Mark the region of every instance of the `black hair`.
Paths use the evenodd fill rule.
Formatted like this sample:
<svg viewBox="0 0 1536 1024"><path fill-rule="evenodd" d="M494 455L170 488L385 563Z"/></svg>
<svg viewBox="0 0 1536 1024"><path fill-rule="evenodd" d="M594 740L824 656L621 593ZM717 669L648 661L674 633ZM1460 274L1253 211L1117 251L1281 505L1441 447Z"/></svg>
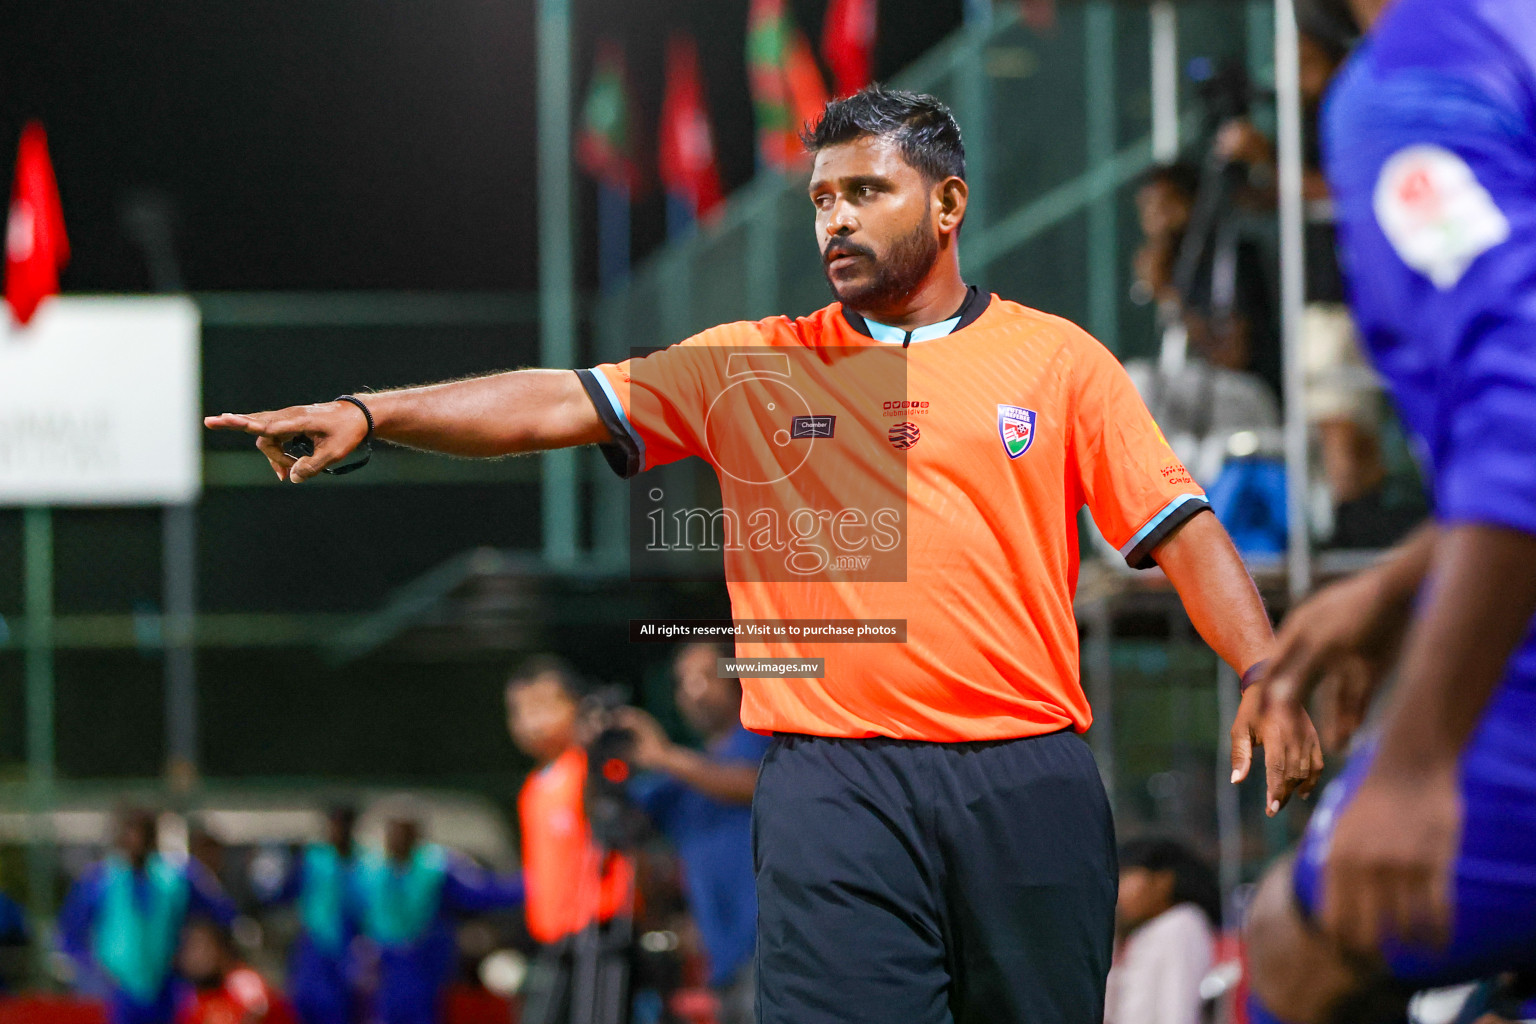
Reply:
<svg viewBox="0 0 1536 1024"><path fill-rule="evenodd" d="M325 818L329 821L343 821L350 827L354 827L359 817L359 810L354 804L346 802L333 802L325 809Z"/></svg>
<svg viewBox="0 0 1536 1024"><path fill-rule="evenodd" d="M508 691L524 686L543 676L555 676L562 690L574 703L580 704L588 695L588 688L569 662L557 655L548 654L530 656L522 662L507 681L506 687Z"/></svg>
<svg viewBox="0 0 1536 1024"><path fill-rule="evenodd" d="M155 810L145 806L129 804L123 804L116 808L114 814L116 828L120 832L130 830L143 830L148 836L152 844L158 839L158 816Z"/></svg>
<svg viewBox="0 0 1536 1024"><path fill-rule="evenodd" d="M1206 914L1213 927L1220 927L1222 916L1222 902L1219 882L1213 869L1185 843L1169 838L1148 837L1130 840L1121 847L1119 853L1119 869L1141 868L1154 872L1170 871L1173 876L1172 902L1175 906L1184 903L1193 903Z"/></svg>
<svg viewBox="0 0 1536 1024"><path fill-rule="evenodd" d="M1361 28L1347 0L1299 0L1295 7L1298 29L1310 37L1327 51L1331 57L1337 61L1344 59L1362 35Z"/></svg>
<svg viewBox="0 0 1536 1024"><path fill-rule="evenodd" d="M1191 198L1197 196L1201 182L1201 173L1198 168L1188 162L1174 162L1154 165L1140 176L1136 184L1137 190L1155 184L1166 183Z"/></svg>
<svg viewBox="0 0 1536 1024"><path fill-rule="evenodd" d="M816 124L801 131L801 141L812 155L824 148L868 137L888 138L895 142L904 160L934 183L949 177L965 178L965 152L960 130L949 108L933 96L888 88L875 84L849 97L828 102Z"/></svg>

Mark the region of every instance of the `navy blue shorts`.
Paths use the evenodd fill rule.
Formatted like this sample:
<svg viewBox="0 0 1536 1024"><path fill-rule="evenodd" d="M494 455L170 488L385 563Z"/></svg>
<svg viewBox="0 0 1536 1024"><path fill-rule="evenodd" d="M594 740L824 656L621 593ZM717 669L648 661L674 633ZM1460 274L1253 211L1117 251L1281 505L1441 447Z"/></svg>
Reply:
<svg viewBox="0 0 1536 1024"><path fill-rule="evenodd" d="M753 808L753 841L758 893L758 1024L948 1024L1102 1024L1118 878L1111 812L1094 760L1081 738L1065 732L1032 738L967 744L777 735L762 762Z"/></svg>
<svg viewBox="0 0 1536 1024"><path fill-rule="evenodd" d="M1454 919L1450 944L1437 950L1395 944L1382 950L1393 977L1417 987L1448 985L1513 970L1536 971L1536 743L1532 743L1532 724L1536 722L1536 688L1523 680L1520 685L1505 684L1497 693L1461 755L1459 769L1463 819L1461 841L1453 876ZM1368 773L1376 749L1372 742L1351 758L1341 775L1324 791L1303 838L1293 869L1294 889L1304 914L1313 916L1321 910L1326 863L1335 825Z"/></svg>

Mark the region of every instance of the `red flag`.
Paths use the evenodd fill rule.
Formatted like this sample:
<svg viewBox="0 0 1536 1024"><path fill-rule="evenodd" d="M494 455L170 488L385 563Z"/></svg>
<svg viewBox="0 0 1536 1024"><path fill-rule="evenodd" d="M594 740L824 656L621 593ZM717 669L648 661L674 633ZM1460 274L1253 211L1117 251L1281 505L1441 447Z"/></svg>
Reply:
<svg viewBox="0 0 1536 1024"><path fill-rule="evenodd" d="M831 0L826 13L822 38L822 53L832 73L836 96L849 96L869 85L873 77L873 54L877 24L877 0Z"/></svg>
<svg viewBox="0 0 1536 1024"><path fill-rule="evenodd" d="M33 120L25 126L21 137L6 234L6 268L5 295L17 320L24 325L29 322L41 301L59 291L59 272L68 261L69 251L58 190L48 153L44 128Z"/></svg>
<svg viewBox="0 0 1536 1024"><path fill-rule="evenodd" d="M827 100L825 85L808 42L784 7L784 0L751 0L748 19L747 58L750 85L756 110L761 165L782 171L804 162L807 156L798 138L800 128L819 119Z"/></svg>
<svg viewBox="0 0 1536 1024"><path fill-rule="evenodd" d="M706 216L723 201L723 191L705 99L696 43L688 34L676 33L668 40L666 86L661 113L658 162L661 181L667 191L687 200L696 218Z"/></svg>

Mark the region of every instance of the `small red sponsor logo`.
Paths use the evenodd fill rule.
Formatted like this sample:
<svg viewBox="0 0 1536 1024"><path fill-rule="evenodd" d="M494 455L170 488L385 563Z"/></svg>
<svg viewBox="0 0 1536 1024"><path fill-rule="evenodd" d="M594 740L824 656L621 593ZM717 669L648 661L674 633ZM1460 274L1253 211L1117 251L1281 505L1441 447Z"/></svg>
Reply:
<svg viewBox="0 0 1536 1024"><path fill-rule="evenodd" d="M1192 478L1185 467L1180 464L1172 464L1162 468L1161 472L1167 482L1176 485L1194 484Z"/></svg>
<svg viewBox="0 0 1536 1024"><path fill-rule="evenodd" d="M904 417L926 414L931 410L931 403L927 401L903 400L883 401L882 415L888 417Z"/></svg>

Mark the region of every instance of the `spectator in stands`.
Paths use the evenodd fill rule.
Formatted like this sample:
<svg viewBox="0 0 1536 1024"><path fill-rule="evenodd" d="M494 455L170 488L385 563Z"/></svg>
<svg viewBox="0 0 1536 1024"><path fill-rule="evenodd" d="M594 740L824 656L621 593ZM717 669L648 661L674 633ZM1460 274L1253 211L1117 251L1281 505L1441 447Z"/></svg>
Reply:
<svg viewBox="0 0 1536 1024"><path fill-rule="evenodd" d="M214 922L195 917L184 930L177 966L188 985L178 1001L174 1024L291 1024L293 1017L287 1005L258 973L242 962L235 950L228 930Z"/></svg>
<svg viewBox="0 0 1536 1024"><path fill-rule="evenodd" d="M229 882L224 873L227 866L227 848L225 843L211 827L204 822L196 822L189 828L187 844L189 858L203 866L211 877L218 881L227 891L230 887Z"/></svg>
<svg viewBox="0 0 1536 1024"><path fill-rule="evenodd" d="M20 905L4 892L0 892L0 994L6 993L23 974L30 938L24 913Z"/></svg>
<svg viewBox="0 0 1536 1024"><path fill-rule="evenodd" d="M520 905L524 897L521 878L500 879L447 849L423 842L420 820L400 813L386 822L384 850L363 852L353 873L361 933L378 948L378 973L372 1019L380 1024L443 1024L445 990L453 975L456 945L452 924L456 916L484 913Z"/></svg>
<svg viewBox="0 0 1536 1024"><path fill-rule="evenodd" d="M1119 853L1120 877L1116 911L1117 947L1108 980L1105 1024L1197 1024L1201 1019L1200 983L1214 964L1215 936L1221 917L1220 891L1213 870L1183 843L1168 839L1144 839L1127 842Z"/></svg>
<svg viewBox="0 0 1536 1024"><path fill-rule="evenodd" d="M752 970L756 925L755 881L751 847L751 804L758 768L770 738L748 731L740 723L741 687L738 679L719 677L716 660L727 653L716 643L684 645L673 662L676 704L689 726L705 740L703 752L671 742L657 720L638 708L621 709L619 720L636 734L634 757L637 767L656 774L638 781L633 789L642 808L675 845L682 860L690 910L701 933L710 964L709 984L722 1001L718 1024L749 1024L754 1019L755 981Z"/></svg>
<svg viewBox="0 0 1536 1024"><path fill-rule="evenodd" d="M1230 437L1243 431L1258 437L1277 435L1280 419L1275 390L1257 374L1244 371L1245 358L1239 355L1253 335L1252 317L1269 323L1262 266L1251 242L1236 249L1242 266L1233 268L1252 295L1238 302L1238 278L1231 280L1234 297L1231 313L1213 319L1209 309L1211 265L1202 266L1189 296L1181 296L1173 278L1201 180L1198 169L1183 163L1155 166L1142 179L1135 196L1144 240L1134 259L1135 296L1157 302L1163 349L1155 362L1132 361L1126 370L1176 453L1203 486L1212 487L1227 457ZM1229 326L1228 341L1217 345L1211 334L1217 319Z"/></svg>
<svg viewBox="0 0 1536 1024"><path fill-rule="evenodd" d="M634 896L634 870L632 860L618 851L602 850L594 840L584 804L588 765L581 720L584 689L572 669L558 658L538 657L525 662L510 679L505 691L509 730L516 745L536 762L520 793L518 806L527 897L526 916L529 933L543 947L525 985L524 1020L529 1024L549 1024L566 1019L578 939L596 919L601 927L630 913Z"/></svg>
<svg viewBox="0 0 1536 1024"><path fill-rule="evenodd" d="M180 933L190 914L201 914L227 927L236 911L210 874L194 860L179 868L157 853L158 833L154 814L134 807L119 814L115 852L87 871L70 889L59 917L60 945L76 966L78 987L86 991L105 991L111 1024L169 1024L174 1010L174 964Z"/></svg>
<svg viewBox="0 0 1536 1024"><path fill-rule="evenodd" d="M355 863L354 834L357 810L349 806L336 806L327 813L324 840L306 846L280 887L267 901L274 903L296 902L302 929L290 953L288 987L296 1014L303 1024L352 1024L358 1017L358 1000L354 985L351 945L357 931L352 875Z"/></svg>
<svg viewBox="0 0 1536 1024"><path fill-rule="evenodd" d="M1380 385L1364 358L1357 332L1347 307L1342 275L1338 264L1332 200L1323 171L1317 119L1327 87L1347 53L1328 31L1308 31L1304 11L1299 53L1300 84L1303 106L1303 197L1305 204L1305 307L1301 327L1301 354L1306 376L1305 409L1319 448L1322 472L1332 508L1331 547L1389 547L1422 518L1424 508L1412 495L1390 496L1381 438L1383 410ZM1250 202L1272 210L1277 199L1275 146L1247 119L1234 119L1221 127L1216 147L1226 158L1250 168Z"/></svg>

